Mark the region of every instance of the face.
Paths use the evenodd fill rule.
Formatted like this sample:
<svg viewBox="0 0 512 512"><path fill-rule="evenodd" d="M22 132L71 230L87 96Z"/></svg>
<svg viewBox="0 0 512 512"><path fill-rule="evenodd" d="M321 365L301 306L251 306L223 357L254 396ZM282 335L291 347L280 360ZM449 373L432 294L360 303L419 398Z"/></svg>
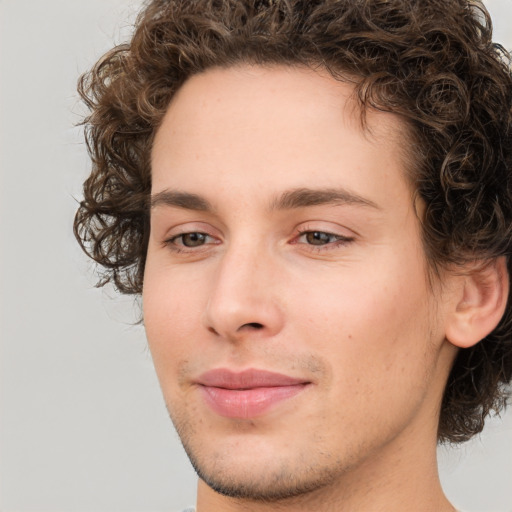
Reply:
<svg viewBox="0 0 512 512"><path fill-rule="evenodd" d="M444 337L444 307L429 285L418 220L405 170L403 125L393 114L368 112L368 129L361 128L360 112L351 99L352 87L312 70L281 67L245 67L210 70L189 80L175 96L157 134L153 150L151 230L143 289L144 319L148 340L167 406L184 445L201 478L223 494L254 499L278 499L337 485L347 472L384 458L390 447L427 438L435 444L436 412L444 383L439 370Z"/></svg>

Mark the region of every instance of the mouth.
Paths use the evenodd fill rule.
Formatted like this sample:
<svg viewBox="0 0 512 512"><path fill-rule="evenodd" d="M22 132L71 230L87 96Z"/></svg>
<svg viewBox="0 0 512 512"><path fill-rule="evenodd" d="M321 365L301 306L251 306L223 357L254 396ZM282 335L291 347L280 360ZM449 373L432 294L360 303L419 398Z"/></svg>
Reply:
<svg viewBox="0 0 512 512"><path fill-rule="evenodd" d="M310 381L264 370L250 369L239 373L226 369L216 369L207 372L200 376L197 382L205 402L216 414L229 418L247 419L263 415L283 402L292 398L304 391L311 383Z"/></svg>

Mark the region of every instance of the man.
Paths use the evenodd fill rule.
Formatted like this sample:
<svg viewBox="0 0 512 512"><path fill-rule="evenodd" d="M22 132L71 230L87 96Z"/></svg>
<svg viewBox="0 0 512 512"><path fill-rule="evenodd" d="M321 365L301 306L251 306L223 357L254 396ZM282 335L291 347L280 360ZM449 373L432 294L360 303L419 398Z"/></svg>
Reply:
<svg viewBox="0 0 512 512"><path fill-rule="evenodd" d="M481 4L459 0L266 0L152 0L140 14L131 43L113 48L80 82L80 92L91 111L85 122L93 166L75 222L75 232L84 249L106 269L100 284L112 281L122 293L142 293L144 326L168 410L199 478L197 512L242 511L454 511L439 485L436 460L437 441L461 442L480 432L488 412L503 408L512 374L511 308L508 304L512 217L512 78L505 51L492 43L489 17Z"/></svg>

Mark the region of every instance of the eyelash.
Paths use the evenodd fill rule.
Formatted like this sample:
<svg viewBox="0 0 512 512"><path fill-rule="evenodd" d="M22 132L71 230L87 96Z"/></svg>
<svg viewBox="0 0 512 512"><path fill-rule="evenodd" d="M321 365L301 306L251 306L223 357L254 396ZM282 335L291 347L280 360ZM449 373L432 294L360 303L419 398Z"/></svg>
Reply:
<svg viewBox="0 0 512 512"><path fill-rule="evenodd" d="M198 235L202 236L206 238L213 238L212 236L206 233L198 231L194 231L188 232L181 233L170 238L164 241L164 245L169 248L176 253L191 252L197 253L202 249L203 251L206 244L202 244L197 246L186 246L183 242L183 238L188 235ZM177 244L176 241L181 239L182 244Z"/></svg>
<svg viewBox="0 0 512 512"><path fill-rule="evenodd" d="M315 229L305 229L298 232L291 243L294 244L307 245L312 250L316 252L320 252L328 250L332 250L350 243L354 241L354 237L349 237ZM182 253L186 252L191 253L196 253L205 250L206 243L195 246L186 246L183 242L183 237L190 235L198 235L206 238L213 238L212 236L206 233L198 231L192 231L178 234L164 241L164 245L168 247L173 251L177 253ZM308 235L326 235L330 238L334 238L334 240L326 243L317 245L309 243L302 243L297 240ZM178 244L177 241L181 239L182 244ZM214 245L218 243L217 241Z"/></svg>
<svg viewBox="0 0 512 512"><path fill-rule="evenodd" d="M333 238L336 240L323 244L317 245L309 243L304 244L311 248L313 250L319 252L331 250L344 246L354 241L354 238L316 229L306 229L299 231L297 235L294 240L297 240L309 234L326 235L331 238ZM296 241L295 241L294 244L301 243Z"/></svg>

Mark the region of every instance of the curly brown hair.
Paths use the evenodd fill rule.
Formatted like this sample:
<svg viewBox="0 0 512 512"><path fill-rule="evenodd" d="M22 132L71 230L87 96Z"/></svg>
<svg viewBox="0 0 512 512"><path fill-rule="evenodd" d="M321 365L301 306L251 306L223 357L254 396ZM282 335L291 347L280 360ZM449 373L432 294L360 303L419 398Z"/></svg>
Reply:
<svg viewBox="0 0 512 512"><path fill-rule="evenodd" d="M121 293L140 294L142 287L149 228L149 200L151 185L150 155L153 139L173 95L189 77L212 67L228 67L241 63L298 65L326 69L337 79L353 82L363 112L370 107L400 115L410 127L410 152L414 163L411 176L419 196L424 201L423 234L426 256L434 269L442 265L459 265L473 260L488 261L505 255L511 276L512 224L512 79L509 54L493 41L490 16L480 2L463 0L153 0L146 3L137 20L132 41L113 48L79 82L79 93L91 112L84 121L87 145L93 164L74 223L75 234L83 249L104 269L98 286L111 281ZM440 441L461 442L481 431L487 414L503 409L512 375L512 301L498 327L476 346L459 351L443 397L438 435Z"/></svg>

